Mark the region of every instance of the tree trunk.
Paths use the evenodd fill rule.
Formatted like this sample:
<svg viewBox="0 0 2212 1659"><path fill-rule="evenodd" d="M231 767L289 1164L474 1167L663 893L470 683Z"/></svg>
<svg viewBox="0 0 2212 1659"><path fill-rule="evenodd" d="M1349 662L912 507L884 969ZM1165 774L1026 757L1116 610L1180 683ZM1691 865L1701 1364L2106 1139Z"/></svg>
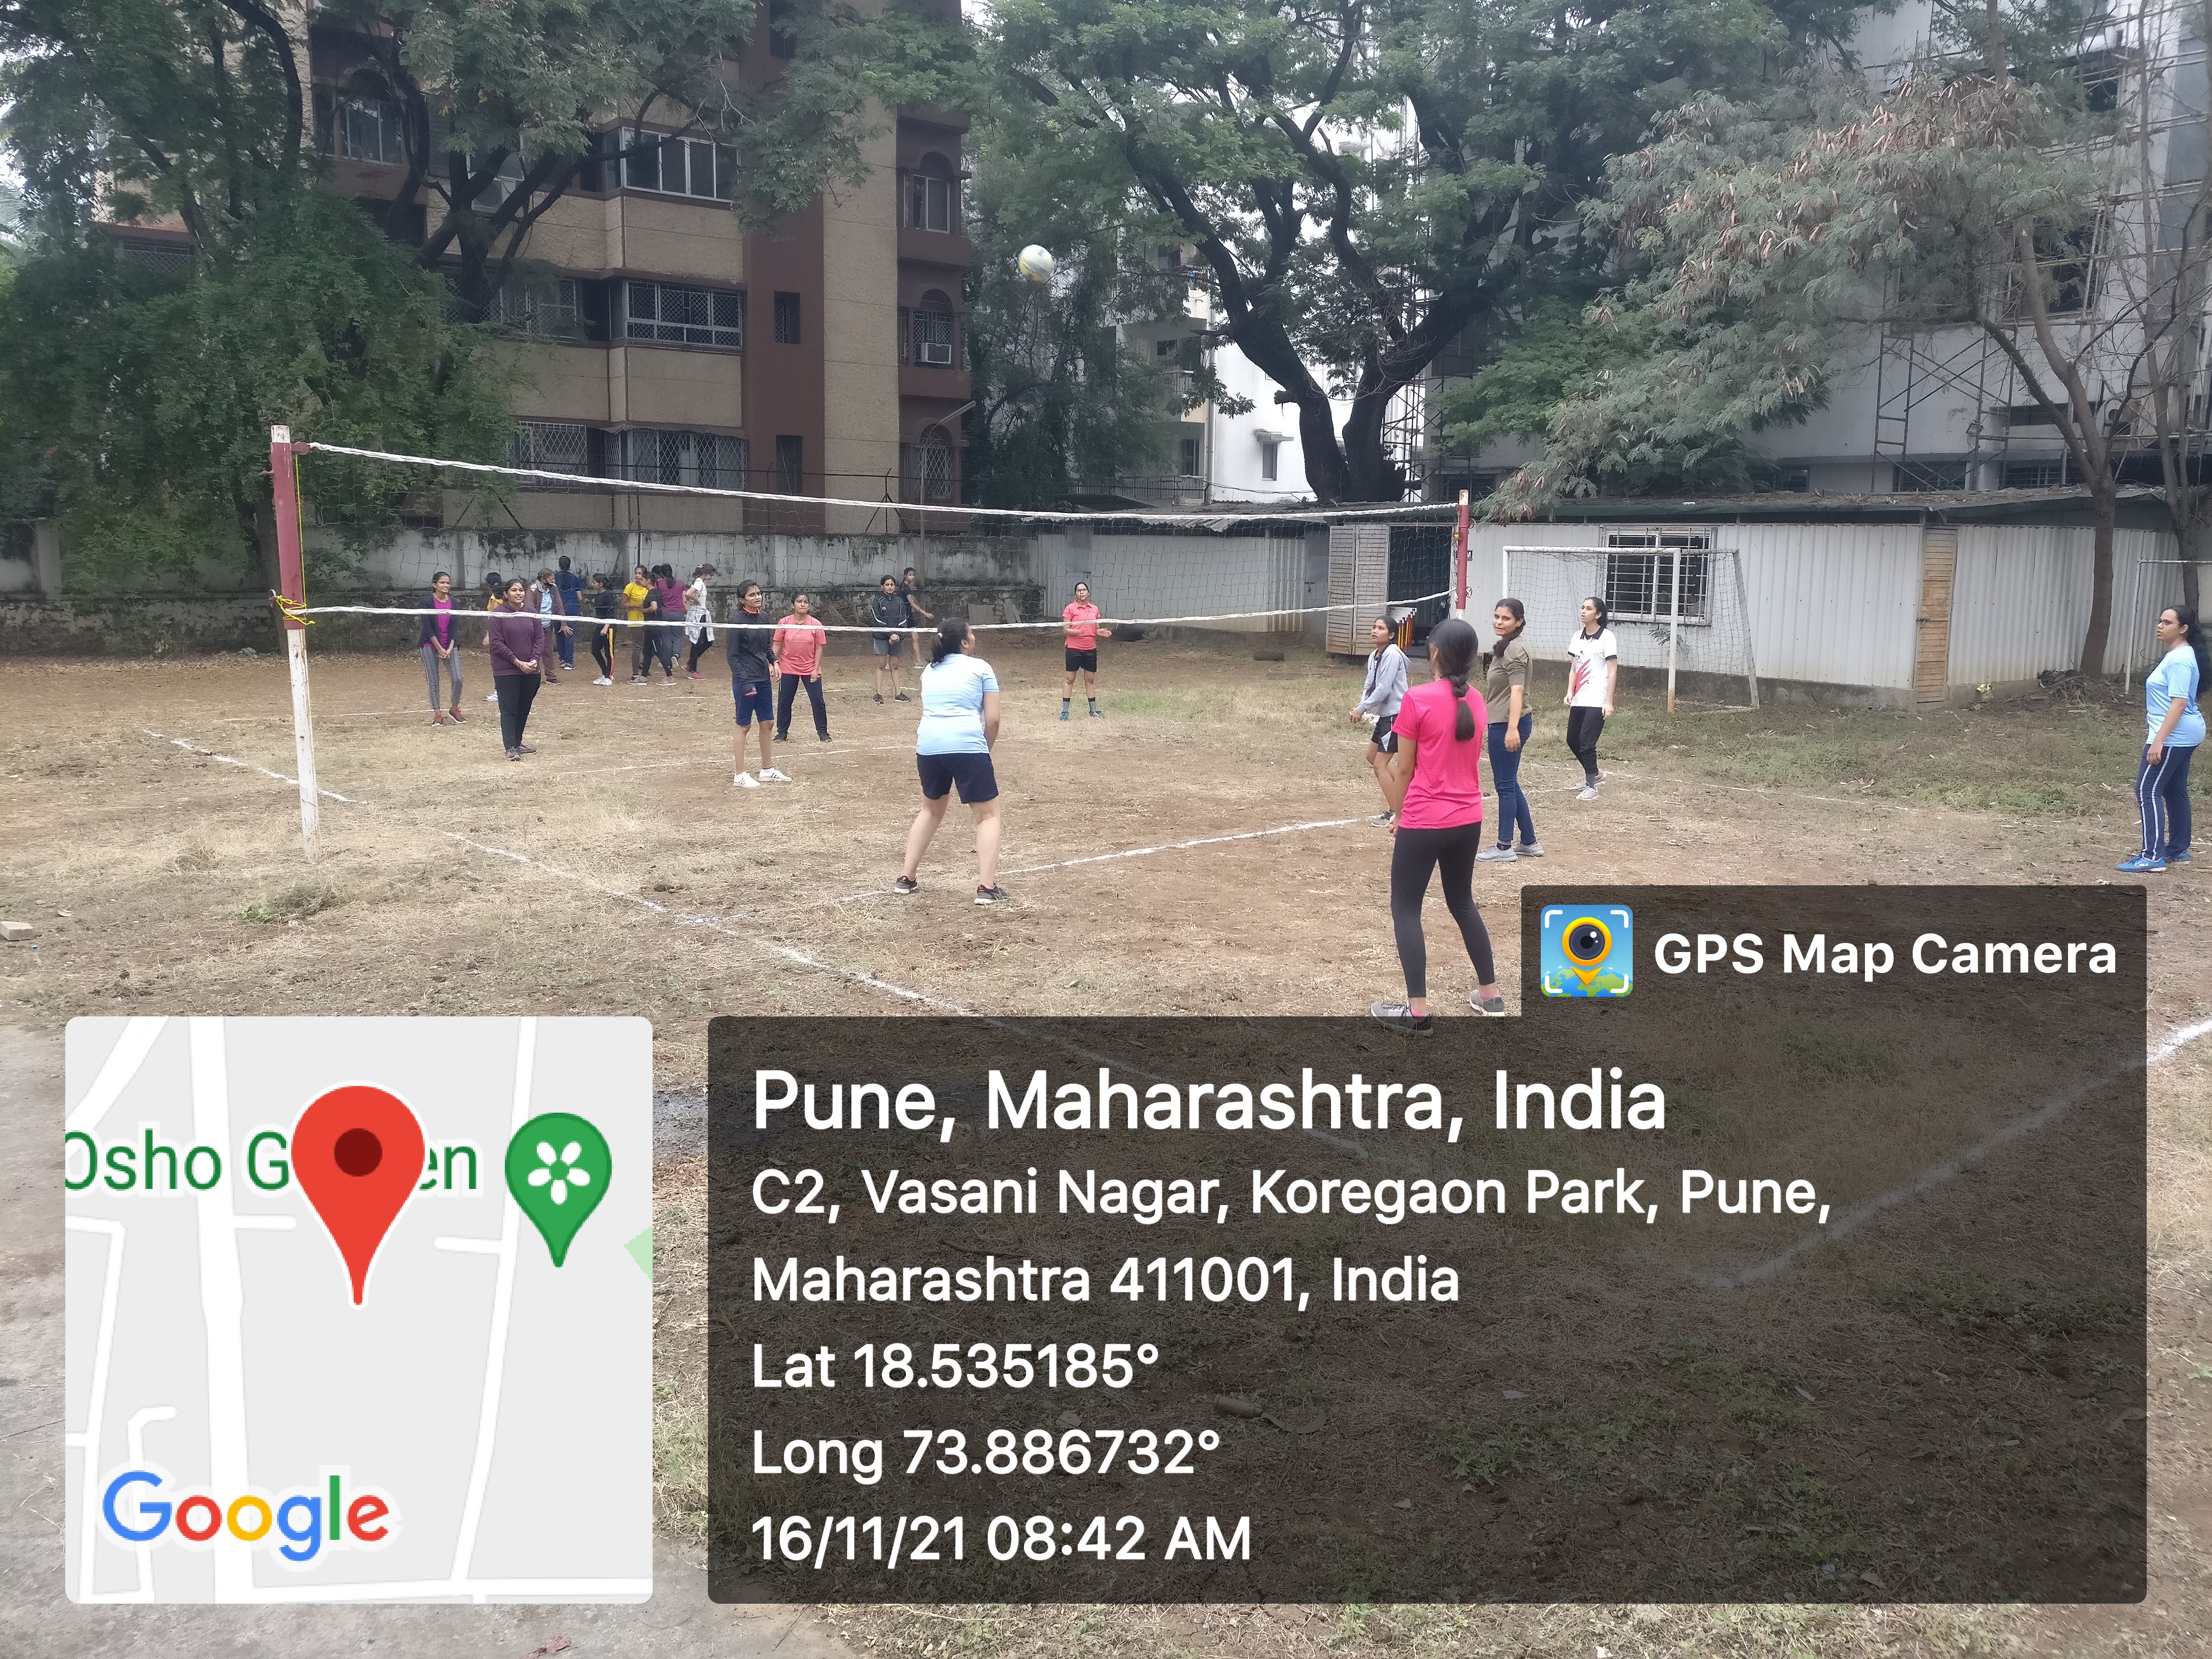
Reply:
<svg viewBox="0 0 2212 1659"><path fill-rule="evenodd" d="M1370 393L1356 396L1342 431L1346 478L1343 495L1345 500L1361 501L1397 501L1403 496L1403 481L1390 464L1383 440L1383 429L1390 399L1389 393Z"/></svg>
<svg viewBox="0 0 2212 1659"><path fill-rule="evenodd" d="M2212 523L2198 520L2178 527L2177 543L2180 561L2183 603L2193 611L2200 611L2201 577L2200 566L2212 562Z"/></svg>
<svg viewBox="0 0 2212 1659"><path fill-rule="evenodd" d="M2079 663L2079 672L2086 678L2103 676L2111 623L2118 491L2108 485L2091 488L2094 514L2091 608Z"/></svg>

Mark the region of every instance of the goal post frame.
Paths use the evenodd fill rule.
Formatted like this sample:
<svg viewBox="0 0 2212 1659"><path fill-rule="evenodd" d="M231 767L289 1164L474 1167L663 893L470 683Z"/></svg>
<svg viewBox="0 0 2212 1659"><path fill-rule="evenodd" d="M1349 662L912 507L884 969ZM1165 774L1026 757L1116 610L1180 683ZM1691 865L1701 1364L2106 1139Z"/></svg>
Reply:
<svg viewBox="0 0 2212 1659"><path fill-rule="evenodd" d="M1729 562L1735 603L1743 623L1743 677L1747 684L1749 708L1756 712L1762 705L1756 662L1756 653L1741 550L1716 546L1702 550L1639 549L1609 546L1544 544L1506 544L1499 548L1501 591L1510 593L1513 556L1516 554L1601 556L1675 551L1668 619L1668 704L1669 714L1674 713L1676 699L1677 641L1680 623L1681 551L1701 551L1709 556L1723 556ZM1466 572L1466 553L1462 551L1462 576Z"/></svg>

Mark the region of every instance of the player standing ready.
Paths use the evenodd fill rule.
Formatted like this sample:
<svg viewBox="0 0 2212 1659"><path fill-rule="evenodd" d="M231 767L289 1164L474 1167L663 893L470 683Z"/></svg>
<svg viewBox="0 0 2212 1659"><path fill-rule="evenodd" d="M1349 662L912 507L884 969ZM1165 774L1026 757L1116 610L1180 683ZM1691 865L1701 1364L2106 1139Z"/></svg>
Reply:
<svg viewBox="0 0 2212 1659"><path fill-rule="evenodd" d="M912 628L911 606L895 578L887 574L879 580L878 591L871 599L871 620L878 629L872 634L872 648L876 659L874 702L883 703L884 678L887 670L895 701L909 701L899 684L900 660L905 650L905 633Z"/></svg>
<svg viewBox="0 0 2212 1659"><path fill-rule="evenodd" d="M1613 714L1619 663L1617 640L1607 624L1609 611L1602 599L1593 595L1581 601L1581 629L1569 640L1569 686L1565 702L1568 709L1565 743L1584 769L1585 784L1577 795L1579 800L1595 800L1606 775L1598 766L1597 746L1606 718Z"/></svg>
<svg viewBox="0 0 2212 1659"><path fill-rule="evenodd" d="M2125 873L2157 872L2191 860L2191 823L2187 779L2196 748L2203 743L2207 728L2197 702L2208 665L2206 641L2194 611L2185 607L2166 607L2154 625L2155 638L2166 653L2156 667L2143 678L2148 734L2136 787L2142 825L2141 851L2116 867Z"/></svg>
<svg viewBox="0 0 2212 1659"><path fill-rule="evenodd" d="M726 653L732 677L736 721L736 787L758 787L758 784L791 781L787 775L774 769L772 727L775 718L774 681L779 672L775 658L775 629L764 618L763 593L758 582L746 581L740 588L740 609L725 630ZM748 730L757 721L762 763L757 780L745 769Z"/></svg>
<svg viewBox="0 0 2212 1659"><path fill-rule="evenodd" d="M1350 722L1356 726L1370 716L1376 721L1366 754L1384 800L1386 809L1369 821L1376 827L1390 827L1395 817L1393 790L1387 774L1396 746L1393 728L1408 685L1407 663L1403 653L1395 644L1395 633L1387 617L1376 617L1370 626L1370 640L1374 647L1368 660L1362 696L1350 714Z"/></svg>
<svg viewBox="0 0 2212 1659"><path fill-rule="evenodd" d="M787 741L795 696L802 686L808 698L819 741L830 741L820 668L820 657L826 641L826 629L811 614L810 596L802 593L793 596L793 611L777 623L774 635L775 659L781 676L777 689L775 739Z"/></svg>
<svg viewBox="0 0 2212 1659"><path fill-rule="evenodd" d="M931 661L918 675L922 708L917 738L917 767L925 803L908 830L902 867L893 890L908 895L918 890L917 868L945 813L950 793L957 787L962 802L970 806L975 821L978 878L975 902L979 905L996 904L1007 896L995 883L1001 834L1000 811L992 752L1001 720L1000 687L990 665L972 654L975 637L965 621L951 617L939 624Z"/></svg>
<svg viewBox="0 0 2212 1659"><path fill-rule="evenodd" d="M1087 583L1076 582L1072 600L1063 610L1065 647L1065 675L1060 720L1068 720L1072 694L1079 669L1085 674L1088 712L1091 717L1103 717L1095 699L1098 639L1112 637L1111 629L1098 627L1099 610L1092 602Z"/></svg>
<svg viewBox="0 0 2212 1659"><path fill-rule="evenodd" d="M1491 718L1486 741L1498 801L1497 843L1478 855L1486 861L1542 857L1527 795L1519 781L1519 767L1534 720L1526 702L1533 665L1525 641L1525 608L1519 599L1509 597L1498 602L1491 618L1497 644L1482 659L1487 675L1484 694ZM1517 852L1512 840L1517 825L1521 839Z"/></svg>

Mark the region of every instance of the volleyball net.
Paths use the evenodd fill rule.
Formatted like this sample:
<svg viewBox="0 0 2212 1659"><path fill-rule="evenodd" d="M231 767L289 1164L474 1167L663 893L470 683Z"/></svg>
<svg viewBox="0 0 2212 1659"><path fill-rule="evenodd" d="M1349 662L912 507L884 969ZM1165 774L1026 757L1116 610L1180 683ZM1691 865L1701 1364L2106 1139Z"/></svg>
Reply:
<svg viewBox="0 0 2212 1659"><path fill-rule="evenodd" d="M957 616L981 632L1060 634L1061 609L1084 583L1104 626L1125 630L1181 627L1252 633L1302 632L1349 602L1330 592L1327 530L1345 522L1451 534L1457 510L1449 502L1285 510L1253 502L1207 507L1125 505L1092 510L1003 508L853 495L801 495L719 482L715 467L702 464L671 480L459 460L338 444L286 444L307 566L343 565L349 594L309 593L288 581L286 615L299 619L437 615L426 596L434 574L450 577L456 611L483 611L486 584L562 570L598 588L568 615L624 629L684 628L696 620L670 611L633 617L620 592L638 578L688 585L706 568L713 621L728 622L744 583L758 580L777 617L802 592L829 632L881 633L872 604L885 575L914 593L916 626ZM326 478L335 501L361 500L367 480L410 507L400 524L349 525L316 493ZM1413 605L1449 599L1429 570L1407 568L1410 581L1431 577L1425 592L1368 596Z"/></svg>

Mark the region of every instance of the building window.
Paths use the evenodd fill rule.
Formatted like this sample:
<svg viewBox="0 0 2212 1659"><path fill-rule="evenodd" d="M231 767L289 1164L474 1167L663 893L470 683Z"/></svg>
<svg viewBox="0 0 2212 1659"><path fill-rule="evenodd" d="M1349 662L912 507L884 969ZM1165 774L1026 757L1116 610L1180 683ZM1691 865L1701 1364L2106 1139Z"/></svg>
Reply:
<svg viewBox="0 0 2212 1659"><path fill-rule="evenodd" d="M1260 456L1261 475L1263 480L1274 481L1279 478L1280 441L1272 438L1261 438L1260 441Z"/></svg>
<svg viewBox="0 0 2212 1659"><path fill-rule="evenodd" d="M1178 441L1178 466L1181 475L1187 477L1196 477L1202 474L1202 451L1201 440L1195 436L1184 436Z"/></svg>
<svg viewBox="0 0 2212 1659"><path fill-rule="evenodd" d="M567 474L579 477L590 477L591 431L587 427L574 424L526 421L518 422L510 441L510 464L520 468ZM520 486L526 490L559 491L580 488L541 478L522 480Z"/></svg>
<svg viewBox="0 0 2212 1659"><path fill-rule="evenodd" d="M582 281L571 277L514 277L494 294L483 314L486 323L502 324L532 334L565 337L582 337L588 331Z"/></svg>
<svg viewBox="0 0 2212 1659"><path fill-rule="evenodd" d="M906 499L926 503L952 501L952 454L950 446L941 441L907 446L906 453Z"/></svg>
<svg viewBox="0 0 2212 1659"><path fill-rule="evenodd" d="M624 338L743 349L744 297L742 291L702 289L663 283L631 281L624 283Z"/></svg>
<svg viewBox="0 0 2212 1659"><path fill-rule="evenodd" d="M744 488L749 459L746 441L740 437L685 430L638 428L620 434L621 471L623 477L641 482L726 489Z"/></svg>
<svg viewBox="0 0 2212 1659"><path fill-rule="evenodd" d="M804 493L805 479L802 437L796 435L779 435L775 441L776 469L775 482L776 493L796 495Z"/></svg>
<svg viewBox="0 0 2212 1659"><path fill-rule="evenodd" d="M779 291L775 293L773 302L773 331L775 343L797 344L801 342L801 296L797 293Z"/></svg>
<svg viewBox="0 0 2212 1659"><path fill-rule="evenodd" d="M1698 533L1624 532L1608 535L1607 547L1617 550L1648 549L1651 551L1612 551L1607 557L1604 597L1612 621L1668 622L1673 614L1676 561L1680 560L1680 615L1684 624L1708 623L1710 537Z"/></svg>
<svg viewBox="0 0 2212 1659"><path fill-rule="evenodd" d="M1155 359L1166 359L1174 357L1180 349L1181 340L1177 337L1157 339L1154 343Z"/></svg>
<svg viewBox="0 0 2212 1659"><path fill-rule="evenodd" d="M919 364L950 368L954 362L954 314L941 295L925 295L924 305L911 313L911 348L913 360Z"/></svg>
<svg viewBox="0 0 2212 1659"><path fill-rule="evenodd" d="M917 172L908 176L906 224L914 228L944 233L955 231L957 214L957 182L940 172ZM944 164L933 156L930 163L940 167Z"/></svg>
<svg viewBox="0 0 2212 1659"><path fill-rule="evenodd" d="M623 188L704 199L728 201L733 193L737 169L734 149L705 138L679 137L644 131L625 130L610 136L617 149L619 182Z"/></svg>
<svg viewBox="0 0 2212 1659"><path fill-rule="evenodd" d="M1798 493L1808 493L1811 489L1809 466L1785 466L1776 469L1773 488L1778 492Z"/></svg>
<svg viewBox="0 0 2212 1659"><path fill-rule="evenodd" d="M2045 460L2007 463L2003 474L2003 488L2009 489L2030 489L2059 488L2069 483L2066 457L2061 456Z"/></svg>
<svg viewBox="0 0 2212 1659"><path fill-rule="evenodd" d="M349 96L337 100L333 123L336 154L350 160L401 166L405 161L401 109L397 104L374 98Z"/></svg>
<svg viewBox="0 0 2212 1659"><path fill-rule="evenodd" d="M772 0L769 9L769 49L772 58L788 61L797 57L798 38L793 24L795 8L793 0Z"/></svg>

